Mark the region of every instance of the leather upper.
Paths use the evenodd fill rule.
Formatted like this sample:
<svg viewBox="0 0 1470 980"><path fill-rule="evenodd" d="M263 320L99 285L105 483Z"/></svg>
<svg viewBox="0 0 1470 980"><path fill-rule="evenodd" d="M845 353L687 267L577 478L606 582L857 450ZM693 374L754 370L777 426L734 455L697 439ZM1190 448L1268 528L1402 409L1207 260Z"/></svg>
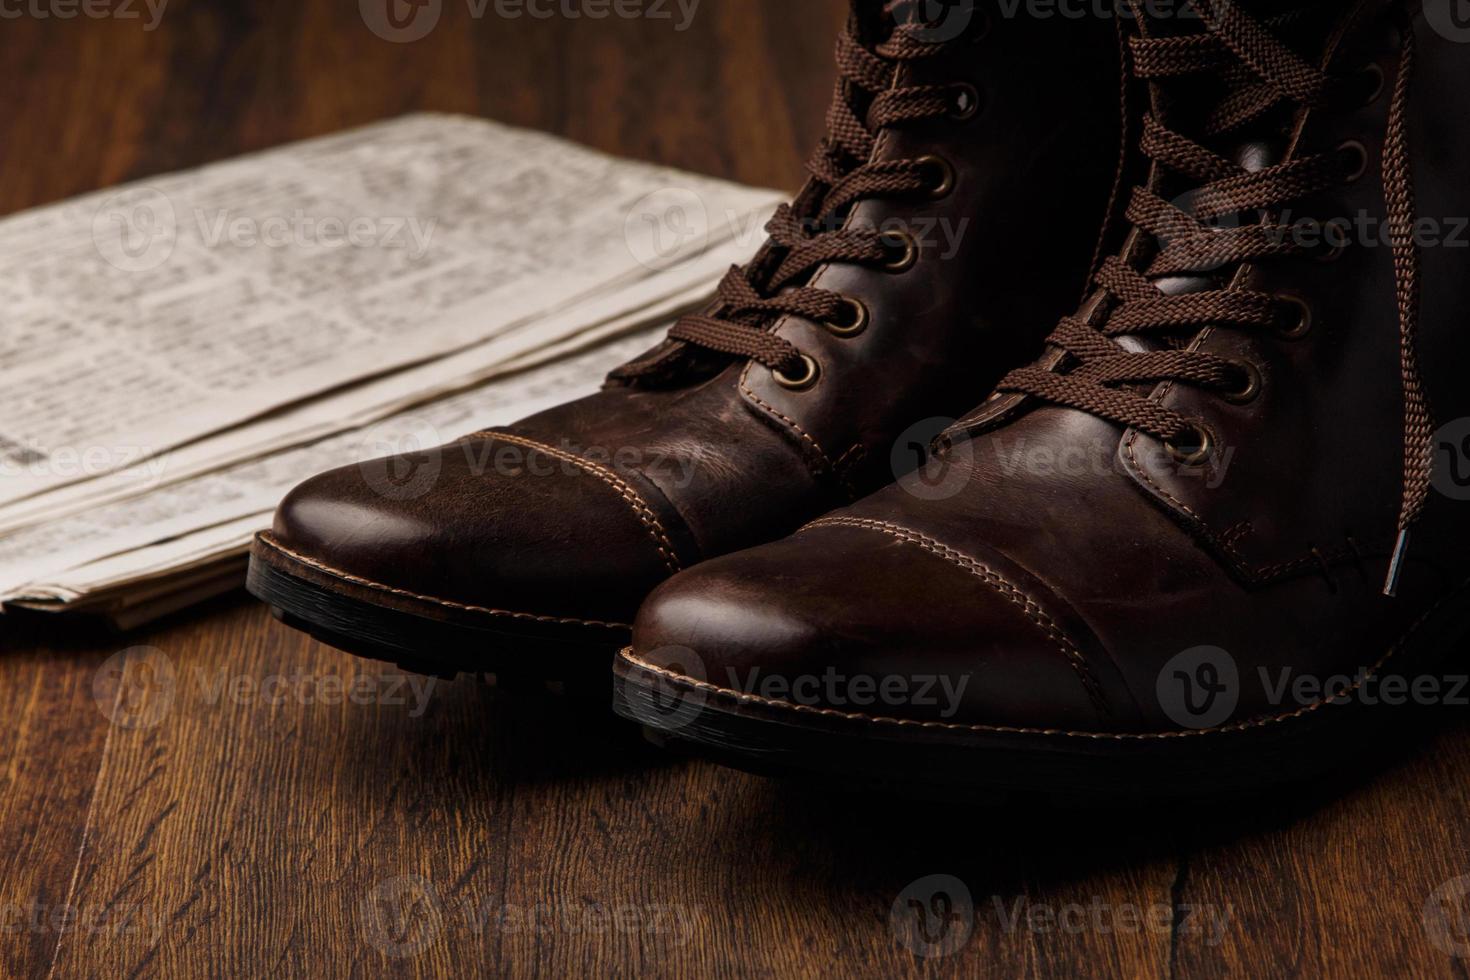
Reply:
<svg viewBox="0 0 1470 980"><path fill-rule="evenodd" d="M277 513L273 535L282 546L349 574L420 593L538 614L627 622L650 589L673 572L722 553L773 539L893 479L893 443L908 426L927 418L953 419L983 396L999 375L1034 352L1057 315L1074 305L1083 288L1117 168L1117 47L1112 24L1100 18L995 18L985 36L955 45L946 55L904 68L907 84L973 84L982 101L972 118L927 121L884 131L874 155L883 160L940 155L955 169L954 187L943 199L870 199L857 205L850 219L906 228L921 242L916 264L904 272L847 265L825 265L813 280L866 304L871 322L858 336L845 337L795 316L772 327L811 355L821 367L817 384L801 392L785 389L758 363L726 359L672 386L611 384L600 393L438 450L439 476L432 488L407 501L385 496L353 466L322 475L294 490ZM496 466L499 452L559 459L555 467Z"/></svg>
<svg viewBox="0 0 1470 980"><path fill-rule="evenodd" d="M1176 663L1214 658L1205 681L1229 671L1234 707L1211 728L1303 713L1309 704L1280 688L1282 677L1347 678L1381 667L1415 629L1463 603L1470 572L1470 503L1436 492L1415 531L1397 598L1382 594L1401 491L1403 442L1397 315L1391 251L1383 241L1355 243L1330 262L1294 257L1221 272L1251 289L1295 294L1312 309L1313 328L1297 340L1222 326L1199 330L1191 345L1259 366L1261 393L1244 405L1184 384L1159 385L1151 396L1206 425L1216 444L1205 466L1183 466L1155 439L1072 409L1035 406L1018 397L994 398L956 427L953 448L923 470L781 541L710 563L659 588L635 626L635 653L685 646L698 653L710 682L725 685L729 665L793 675L835 663L874 672L966 674L972 682L960 714L940 720L932 706L887 704L885 713L915 720L1091 732L1164 733L1194 726L1168 694ZM1414 20L1419 62L1410 138L1419 212L1452 234L1456 215L1469 215L1470 54L1418 17ZM1470 252L1447 244L1424 247L1421 353L1434 414L1440 424L1470 416L1470 333L1463 328L1470 297ZM1382 234L1385 204L1380 176L1387 97L1363 106L1302 111L1290 141L1275 153L1318 152L1355 139L1367 146L1368 170L1334 199L1309 203L1316 217L1361 215ZM1403 52L1389 3L1367 3L1336 53L1334 71L1378 64L1391 92ZM1085 671L1061 669L1080 655Z"/></svg>

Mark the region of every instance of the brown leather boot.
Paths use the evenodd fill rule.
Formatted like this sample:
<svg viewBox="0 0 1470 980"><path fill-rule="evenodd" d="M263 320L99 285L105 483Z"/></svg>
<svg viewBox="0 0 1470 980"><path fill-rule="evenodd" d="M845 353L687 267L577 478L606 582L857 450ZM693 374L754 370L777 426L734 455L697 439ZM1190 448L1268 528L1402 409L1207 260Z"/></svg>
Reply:
<svg viewBox="0 0 1470 980"><path fill-rule="evenodd" d="M292 491L253 550L248 586L284 619L340 647L433 672L498 671L557 677L591 669L604 677L642 599L671 574L714 556L773 539L894 479L891 448L905 428L930 416L956 417L983 396L1005 371L1036 356L1050 323L1081 296L1098 247L1095 228L1116 185L1119 157L1118 41L1113 24L1099 19L1004 19L965 0L936 24L903 16L933 5L858 0L838 47L839 83L808 185L769 225L770 239L750 265L729 274L708 314L682 319L662 346L614 372L605 391L498 430L477 433L433 452L438 478L430 492L399 501L378 493L358 465L327 472Z"/></svg>
<svg viewBox="0 0 1470 980"><path fill-rule="evenodd" d="M1009 374L989 401L950 430L925 471L805 526L797 535L683 572L649 598L618 666L620 711L739 765L960 786L1187 792L1299 777L1329 762L1357 759L1338 740L1388 705L1470 697L1466 684L1426 674L1470 628L1470 495L1459 456L1470 451L1470 251L1470 33L1416 4L1198 0L1196 21L1166 21L1143 10L1130 29L1134 145L1147 176L1130 192L1127 245L1100 269L1095 296L1053 333L1038 363Z"/></svg>

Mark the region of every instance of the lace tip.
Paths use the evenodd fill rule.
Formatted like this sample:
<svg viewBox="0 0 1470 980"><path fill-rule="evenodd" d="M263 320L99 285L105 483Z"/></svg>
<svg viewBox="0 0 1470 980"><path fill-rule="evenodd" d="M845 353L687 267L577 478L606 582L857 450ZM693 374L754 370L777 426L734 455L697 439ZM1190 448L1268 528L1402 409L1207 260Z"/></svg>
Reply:
<svg viewBox="0 0 1470 980"><path fill-rule="evenodd" d="M1410 532L1408 527L1400 530L1392 556L1383 592L1386 597L1397 597L1399 582L1410 539Z"/></svg>

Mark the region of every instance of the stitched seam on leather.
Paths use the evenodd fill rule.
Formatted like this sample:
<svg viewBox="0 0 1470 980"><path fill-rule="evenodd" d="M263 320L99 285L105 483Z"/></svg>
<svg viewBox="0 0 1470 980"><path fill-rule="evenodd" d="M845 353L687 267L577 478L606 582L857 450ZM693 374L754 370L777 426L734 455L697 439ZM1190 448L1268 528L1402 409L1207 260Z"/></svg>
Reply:
<svg viewBox="0 0 1470 980"><path fill-rule="evenodd" d="M860 495L852 479L853 471L859 467L866 460L868 455L866 447L858 442L840 457L836 461L834 465L837 475L850 499L855 499Z"/></svg>
<svg viewBox="0 0 1470 980"><path fill-rule="evenodd" d="M1406 642L1428 619L1455 598L1465 588L1463 583L1425 612L1385 654L1351 684L1332 695L1286 713L1256 718L1230 725L1168 732L1138 733L1089 732L1066 729L924 721L841 711L836 709L814 707L725 688L689 677L640 659L629 646L620 652L619 657L644 670L660 675L673 682L728 698L791 711L845 720L911 728L974 732L978 733L1078 738L1102 741L1153 741L1225 734L1237 734L1293 721L1310 714L1356 691L1399 653Z"/></svg>
<svg viewBox="0 0 1470 980"><path fill-rule="evenodd" d="M1130 431L1123 444L1133 472L1160 495L1189 516L1198 524L1198 533L1226 553L1244 575L1258 583L1297 569L1316 564L1319 559L1311 554L1262 566L1253 566L1237 549L1236 544L1254 529L1249 521L1243 522L1246 529L1237 534L1218 535L1212 531L1208 523L1186 504L1155 481L1138 462L1133 448L1140 434L1136 429ZM1351 548L1341 548L1323 554L1323 559L1330 563L1356 558L1356 553ZM1174 381L1163 382L1149 399L1161 404L1168 392L1174 388ZM1201 348L1215 330L1215 326L1207 326L1198 335L1193 346ZM1245 263L1237 273L1236 282L1243 282L1251 265Z"/></svg>
<svg viewBox="0 0 1470 980"><path fill-rule="evenodd" d="M466 604L400 589L352 574L286 548L266 532L262 532L256 537L260 543L281 554L339 579L376 590L457 610L546 623L590 626L626 630L631 629L631 624L532 614Z"/></svg>
<svg viewBox="0 0 1470 980"><path fill-rule="evenodd" d="M1133 448L1138 436L1136 429L1124 441L1124 450L1127 455L1131 470L1150 487L1196 522L1198 533L1222 550L1248 577L1259 581L1317 563L1318 559L1310 555L1261 566L1254 566L1236 549L1237 542L1254 530L1251 522L1245 521L1221 535L1213 533L1204 519L1188 506L1155 481L1139 463ZM1323 554L1323 558L1331 562L1341 561L1356 556L1350 549L1337 549Z"/></svg>
<svg viewBox="0 0 1470 980"><path fill-rule="evenodd" d="M747 379L751 367L748 363L741 373L739 389L756 404L769 414L780 420L806 442L829 471L835 470L834 465L817 441L798 423L764 400L749 387Z"/></svg>
<svg viewBox="0 0 1470 980"><path fill-rule="evenodd" d="M503 440L534 449L583 469L602 480L617 492L630 507L653 541L670 572L677 573L682 567L671 541L654 511L630 484L618 477L616 473L594 462L537 441L499 431L488 430L474 433L470 436Z"/></svg>
<svg viewBox="0 0 1470 980"><path fill-rule="evenodd" d="M1249 520L1241 522L1234 527L1227 530L1220 538L1221 542L1231 545L1254 531L1253 523Z"/></svg>
<svg viewBox="0 0 1470 980"><path fill-rule="evenodd" d="M836 460L835 466L845 469L860 462L866 457L866 448L860 442L849 448L845 453Z"/></svg>
<svg viewBox="0 0 1470 980"><path fill-rule="evenodd" d="M819 519L803 527L801 531L821 527L848 527L876 531L913 544L979 578L1009 601L1022 609L1030 621L1051 639L1063 654L1095 706L1104 711L1108 710L1101 689L1084 656L1066 634L1035 600L1010 581L975 559L936 540L906 527L882 521L854 518L831 517Z"/></svg>

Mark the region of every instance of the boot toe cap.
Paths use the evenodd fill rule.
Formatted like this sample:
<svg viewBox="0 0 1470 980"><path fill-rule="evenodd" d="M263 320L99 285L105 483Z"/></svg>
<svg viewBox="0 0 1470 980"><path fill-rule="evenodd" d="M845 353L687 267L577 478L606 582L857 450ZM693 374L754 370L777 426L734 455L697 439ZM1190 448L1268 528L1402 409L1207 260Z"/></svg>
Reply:
<svg viewBox="0 0 1470 980"><path fill-rule="evenodd" d="M620 476L594 463L581 463L548 445L543 449L498 435L472 438L408 456L385 457L325 472L296 487L278 506L272 528L273 543L292 554L336 572L385 586L454 602L542 614L628 623L642 595L680 567L666 516L657 514L641 492Z"/></svg>
<svg viewBox="0 0 1470 980"><path fill-rule="evenodd" d="M1001 563L960 554L922 536L894 529L833 525L817 527L777 543L707 562L664 583L644 604L635 623L632 656L645 662L677 661L680 670L734 695L869 718L965 725L1092 730L1115 723L1093 649L1064 630L1061 602L1029 580L1023 587L994 568Z"/></svg>

